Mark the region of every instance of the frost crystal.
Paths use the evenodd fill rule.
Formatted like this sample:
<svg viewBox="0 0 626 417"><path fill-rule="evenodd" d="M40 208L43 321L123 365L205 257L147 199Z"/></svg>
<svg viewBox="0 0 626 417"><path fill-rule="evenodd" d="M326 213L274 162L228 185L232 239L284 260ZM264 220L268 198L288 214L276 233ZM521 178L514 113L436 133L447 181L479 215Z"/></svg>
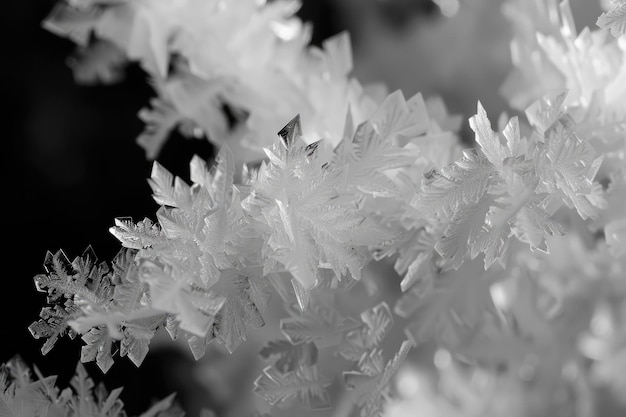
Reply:
<svg viewBox="0 0 626 417"><path fill-rule="evenodd" d="M267 151L269 163L263 163L250 182L252 192L247 201L271 232L267 240L266 252L269 259L282 263L306 292L318 284L320 279L318 268L328 265L338 279L349 273L353 279L360 279L360 272L367 259L362 247L377 244L377 238L371 232L364 218L358 213L356 202L350 195L340 193L340 182L344 174L342 170L328 167L321 158L318 143L307 145L301 139L300 120L296 117L279 134L282 140Z"/></svg>
<svg viewBox="0 0 626 417"><path fill-rule="evenodd" d="M301 366L295 370L284 373L278 372L275 368L271 367L264 368L262 375L254 382L254 393L264 398L272 405L285 404L294 399L298 399L300 403L312 408L313 409L322 409L327 408L330 404L329 396L324 387L329 383L321 381L316 367Z"/></svg>
<svg viewBox="0 0 626 417"><path fill-rule="evenodd" d="M612 0L612 9L604 13L598 18L597 23L601 28L609 30L613 36L618 37L626 35L626 3L622 0Z"/></svg>
<svg viewBox="0 0 626 417"><path fill-rule="evenodd" d="M82 339L87 345L82 348L81 362L96 361L104 373L113 365L114 344L121 343L121 356L128 356L138 367L147 354L149 342L157 328L164 323L166 315L149 307L146 302L147 289L138 276L138 269L134 262L134 252L125 250L120 251L110 267L105 263L98 264L92 249L88 248L83 255L70 263L63 252L59 251L54 255L48 253L45 264L47 273L35 277L36 286L40 291L48 293L48 301L52 306L43 308L40 314L41 320L32 324L29 329L36 338L47 337L47 341L41 350L44 354L48 353L58 338L67 332L73 338L77 333L83 334Z"/></svg>
<svg viewBox="0 0 626 417"><path fill-rule="evenodd" d="M411 347L411 342L404 340L399 350L391 360L385 363L380 350L374 350L363 354L358 363L358 370L354 371L345 372L344 375L348 388L356 391L357 404L361 407L361 417L376 417L381 416L384 409L384 399L388 397L390 392L389 382L405 359Z"/></svg>
<svg viewBox="0 0 626 417"><path fill-rule="evenodd" d="M537 102L527 110L528 116L535 129L530 138L521 137L518 118L510 119L502 133L494 132L484 109L479 102L477 114L470 119L470 125L476 136L477 149L465 152L461 160L441 170L428 173L422 182L423 193L417 195L414 203L417 208L437 218L446 225L442 237L435 246L447 266L458 269L469 254L472 259L480 253L484 254L485 269L495 261L506 262L510 236L514 236L534 249L547 251L546 238L562 233L562 227L551 217L561 204L576 210L582 219L597 217L597 209L606 207L600 186L593 183L603 158L591 146L576 135L576 126L572 119L561 110L562 100L552 104L549 96Z"/></svg>
<svg viewBox="0 0 626 417"><path fill-rule="evenodd" d="M308 46L312 29L293 16L300 4L294 1L261 2L253 0L206 1L192 0L172 2L161 0L135 2L125 0L117 2L81 2L69 1L59 3L43 24L48 30L76 41L81 49L73 65L75 79L86 82L113 82L120 78L120 70L126 60L138 62L151 78L159 97L154 109L141 111L140 116L147 124L146 131L137 139L149 158L155 158L169 131L184 119L190 120L213 143L220 146L226 143L234 149L239 164L260 159L275 129L295 114L300 113L308 122L304 134L308 144L324 136L332 146L340 142L348 107L359 124L374 111L385 89L375 86L362 86L351 76L352 62L349 35L343 33L325 41L322 49ZM227 113L237 115L233 127Z"/></svg>
<svg viewBox="0 0 626 417"><path fill-rule="evenodd" d="M274 409L253 415L301 416L358 412L363 417L398 417L396 405L418 405L432 415L554 415L591 416L596 412L598 391L624 392L626 229L626 45L624 0L606 1L596 29L577 31L569 1L505 0L503 10L513 29L512 71L500 91L519 116L501 115L493 125L480 102L468 125L474 135L474 148L460 150L460 116L449 115L441 99L385 91L353 80L350 38L344 33L325 41L321 48L308 46L311 30L294 15L300 3L288 1L225 0L68 0L57 5L43 26L80 45L71 67L78 82L117 82L127 61L137 61L147 72L157 96L139 115L147 127L138 140L149 159L156 159L170 132L176 128L193 137L205 137L221 149L212 163L193 157L188 182L155 161L148 182L159 208L152 220L117 219L110 231L124 247L111 264L99 263L91 248L71 262L62 251L46 254L45 273L35 277L36 288L49 296L38 321L28 327L35 338L44 338L44 355L65 334L83 339L81 362L94 361L106 373L118 352L139 367L158 328L185 340L197 360L214 341L232 353L251 336L250 328L266 327L283 338L266 340L259 353L265 363L252 391ZM117 390L108 394L94 386L80 366L70 388L59 393L50 378L33 383L25 366L14 361L0 369L0 414L42 416L56 406L66 415L123 416ZM426 360L437 384L422 383L423 375L406 363L411 346L422 349L416 361ZM407 338L389 361L384 354L402 331ZM437 1L443 13L464 12L462 3ZM156 416L170 406L170 396L142 416Z"/></svg>
<svg viewBox="0 0 626 417"><path fill-rule="evenodd" d="M61 415L69 417L99 416L106 417L126 417L122 402L119 398L122 388L115 389L109 393L103 385L95 386L83 366L79 362L74 376L70 382L70 387L61 390L55 386L56 380L55 376L44 378L35 367L37 379L33 379L31 371L20 357L16 357L0 366L0 411L4 417L43 417ZM138 417L151 417L164 416L166 412L173 410L174 393L153 405L150 409L143 413Z"/></svg>

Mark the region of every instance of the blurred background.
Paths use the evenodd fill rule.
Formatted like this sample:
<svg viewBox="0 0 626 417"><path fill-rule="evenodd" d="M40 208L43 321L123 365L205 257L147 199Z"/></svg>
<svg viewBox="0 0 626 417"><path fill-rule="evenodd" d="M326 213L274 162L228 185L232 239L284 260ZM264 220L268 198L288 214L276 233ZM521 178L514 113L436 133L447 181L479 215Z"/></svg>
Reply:
<svg viewBox="0 0 626 417"><path fill-rule="evenodd" d="M40 28L40 23L54 5L54 0L4 2L0 15L5 33L2 72L2 98L6 105L2 118L4 126L3 177L7 190L3 196L4 264L9 267L2 280L0 363L18 354L46 374L57 374L63 386L72 375L80 354L81 341L64 339L44 358L39 351L43 342L34 340L27 330L45 301L45 295L35 292L32 277L43 272L43 261L47 250L54 252L62 248L71 260L91 244L101 260L111 260L119 249L119 243L107 232L115 217L153 218L157 208L146 181L152 167L134 141L144 126L136 115L153 94L140 68L130 66L122 83L106 86L81 86L74 82L67 60L75 45ZM420 91L427 97L440 94L451 112L470 117L479 99L492 116L509 110L497 90L510 67L508 23L500 16L500 0L462 0L458 12L452 17L443 17L438 6L429 0L304 0L299 16L314 25L314 44L345 29L351 33L354 52L354 75L363 83L382 81L390 90L401 89L407 98ZM122 396L131 415L136 415L147 407L152 398L179 391L179 398L192 417L202 405L216 409L227 407L228 387L248 371L242 366L226 370L206 363L219 363L219 351L195 365L190 353L174 344L168 349L153 349L139 370L126 359L118 360L105 379L93 363L86 366L95 380L106 380L107 387L127 386ZM163 150L158 161L176 175L188 178L188 162L194 153L209 159L214 151L207 142L190 140L174 134ZM586 25L593 27L600 10L596 1L572 0L572 5L579 29ZM222 379L226 391L206 394L205 386L210 379ZM464 141L471 142L468 126L463 124ZM237 353L243 356L253 353L248 347Z"/></svg>

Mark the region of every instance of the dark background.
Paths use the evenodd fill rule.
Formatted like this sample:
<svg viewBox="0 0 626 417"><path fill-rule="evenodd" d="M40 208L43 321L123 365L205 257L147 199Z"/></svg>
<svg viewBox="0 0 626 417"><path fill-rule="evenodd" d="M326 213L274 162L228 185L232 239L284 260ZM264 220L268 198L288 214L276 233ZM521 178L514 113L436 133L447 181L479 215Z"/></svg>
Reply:
<svg viewBox="0 0 626 417"><path fill-rule="evenodd" d="M108 230L116 217L153 218L157 207L150 197L150 190L145 179L149 176L151 165L134 141L144 126L136 115L153 94L138 67L130 66L124 82L107 86L82 86L75 83L66 62L75 45L40 28L40 23L56 2L49 0L8 2L3 4L0 27L5 28L1 79L3 108L3 203L4 271L2 284L0 364L19 354L28 364L37 366L44 375L59 375L59 386L66 386L80 357L81 340L62 339L46 357L41 356L42 341L33 339L26 328L37 318L46 296L35 291L32 278L43 271L43 261L47 251L63 250L70 259L80 255L90 244L101 260L110 261L121 247ZM183 404L190 403L190 398L200 398L203 406L211 406L211 397L201 392L198 386L190 385L184 370L193 367L192 357L176 351L151 351L141 368L137 369L126 359L117 360L105 378L93 362L85 366L96 382L104 380L109 388L125 385L123 397L131 416L144 411L153 397L163 397L176 389ZM305 2L299 16L314 24L314 44L350 26L331 1L312 0ZM186 179L188 162L194 153L209 159L213 151L208 142L188 140L174 133L158 160L172 172ZM437 10L430 1L397 0L377 3L374 7L389 27L400 32L408 21L419 16L430 16ZM196 408L189 406L191 416Z"/></svg>

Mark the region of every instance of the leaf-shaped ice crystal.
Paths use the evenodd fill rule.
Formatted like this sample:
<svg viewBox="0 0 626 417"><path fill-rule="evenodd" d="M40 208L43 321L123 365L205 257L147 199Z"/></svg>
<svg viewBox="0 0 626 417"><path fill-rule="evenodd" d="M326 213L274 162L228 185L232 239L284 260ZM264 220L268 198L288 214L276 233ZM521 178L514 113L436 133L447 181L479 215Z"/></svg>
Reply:
<svg viewBox="0 0 626 417"><path fill-rule="evenodd" d="M270 163L263 163L257 174L251 181L252 193L248 199L259 219L269 226L270 234L268 241L269 257L283 264L306 292L318 284L319 268L325 266L333 270L338 278L349 272L353 278L359 279L361 270L367 259L362 246L375 243L373 237L367 235L363 225L365 219L357 212L355 202L351 196L340 193L341 170L328 170L318 154L318 143L307 145L302 141L299 117L295 117L279 134L280 141L267 151Z"/></svg>
<svg viewBox="0 0 626 417"><path fill-rule="evenodd" d="M342 356L349 360L358 361L364 353L368 352L377 347L381 343L393 324L393 317L389 308L385 302L381 302L375 306L361 313L362 327L348 332L345 337L345 342L340 346L339 351Z"/></svg>
<svg viewBox="0 0 626 417"><path fill-rule="evenodd" d="M198 336L205 336L215 320L215 316L225 303L224 298L193 283L192 279L180 270L174 270L166 266L150 261L144 261L140 273L141 279L149 285L152 308L175 315L180 322L180 328Z"/></svg>
<svg viewBox="0 0 626 417"><path fill-rule="evenodd" d="M360 417L377 417L382 416L386 399L390 396L390 388L389 383L405 359L412 345L408 340L402 343L398 351L391 360L384 364L380 350L373 350L363 354L358 364L358 370L352 371L344 372L344 378L348 389L356 391L356 404L361 408Z"/></svg>
<svg viewBox="0 0 626 417"><path fill-rule="evenodd" d="M348 331L352 330L359 326L358 322L351 318L343 316L331 306L316 303L307 310L300 312L296 310L293 317L280 320L280 329L285 336L292 344L296 344L316 342L322 347L330 346L338 344Z"/></svg>
<svg viewBox="0 0 626 417"><path fill-rule="evenodd" d="M601 15L597 20L597 25L602 28L610 31L613 36L618 37L626 35L626 3L622 0L613 0L611 9Z"/></svg>
<svg viewBox="0 0 626 417"><path fill-rule="evenodd" d="M35 369L38 379L34 380L30 370L19 357L15 357L7 363L0 365L0 414L4 417L50 417L55 416L78 417L127 417L123 404L119 397L123 388L118 388L108 392L102 384L96 386L87 373L84 367L79 363L68 388L61 390L56 385L56 376L44 377ZM157 403L139 417L155 417L161 413L170 410L174 397L174 393Z"/></svg>
<svg viewBox="0 0 626 417"><path fill-rule="evenodd" d="M286 405L295 400L302 404L314 409L322 409L330 407L330 398L328 393L325 388L330 382L318 374L317 366L301 366L295 370L284 373L279 372L276 368L269 366L264 369L262 374L255 380L254 385L253 392L257 395L265 399L270 405Z"/></svg>
<svg viewBox="0 0 626 417"><path fill-rule="evenodd" d="M35 338L45 337L49 339L42 348L44 355L50 351L58 337L66 333L73 337L78 333L87 344L82 350L81 360L86 361L95 360L104 373L111 367L118 340L122 345L122 355L127 355L138 367L147 352L149 341L156 330L167 319L164 310L155 310L146 301L148 287L139 279L137 266L134 260L135 250L120 250L110 267L105 263L97 263L97 259L92 249L88 248L83 255L70 263L60 250L55 256L49 253L46 259L46 269L48 273L35 277L38 290L49 292L48 301L53 305L43 308L40 314L41 320L32 324L29 329Z"/></svg>
<svg viewBox="0 0 626 417"><path fill-rule="evenodd" d="M261 275L259 267L254 270L242 271L233 270L223 271L219 280L211 289L218 295L224 298L224 305L216 315L215 320L210 330L209 338L215 338L226 347L229 352L233 352L247 337L246 325L255 328L259 328L265 325L263 314L269 298L268 283Z"/></svg>
<svg viewBox="0 0 626 417"><path fill-rule="evenodd" d="M493 131L482 104L478 104L477 114L470 119L470 125L476 136L477 150L465 151L462 159L440 171L434 170L427 173L422 183L422 192L417 194L413 204L428 216L435 216L445 228L435 247L443 259L444 266L458 269L469 254L472 259L483 252L485 268L489 268L495 261L506 262L510 236L514 235L533 249L547 250L546 237L563 233L561 228L551 217L560 204L575 208L582 219L596 217L597 209L604 207L603 190L593 182L602 160L591 146L575 135L576 124L562 109L563 95L549 94L528 109L529 118L536 129L529 140L521 136L518 118L511 118L501 134Z"/></svg>

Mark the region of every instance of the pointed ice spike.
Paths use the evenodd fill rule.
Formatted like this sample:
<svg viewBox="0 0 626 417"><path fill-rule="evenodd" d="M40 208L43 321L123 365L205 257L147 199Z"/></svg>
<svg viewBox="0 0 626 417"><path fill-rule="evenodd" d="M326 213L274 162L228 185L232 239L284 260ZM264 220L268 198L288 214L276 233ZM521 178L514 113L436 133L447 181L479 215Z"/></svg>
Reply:
<svg viewBox="0 0 626 417"><path fill-rule="evenodd" d="M91 265L96 265L98 261L98 259L92 246L90 244L84 251L81 257L84 261L86 263L91 263Z"/></svg>
<svg viewBox="0 0 626 417"><path fill-rule="evenodd" d="M308 307L310 302L310 290L306 289L300 282L295 279L292 279L291 282L301 311L305 311Z"/></svg>
<svg viewBox="0 0 626 417"><path fill-rule="evenodd" d="M277 133L281 138L284 145L288 150L298 138L302 136L301 126L300 119L300 115L298 114L282 129Z"/></svg>
<svg viewBox="0 0 626 417"><path fill-rule="evenodd" d="M48 256L49 252L46 254L46 258L44 262L44 266L46 270L49 274L52 273L59 275L64 274L62 275L70 276L74 274L74 268L72 264L66 255L62 250L58 250L52 257Z"/></svg>
<svg viewBox="0 0 626 417"><path fill-rule="evenodd" d="M47 273L51 273L54 269L53 270L54 266L53 259L54 256L51 251L48 250L46 253L43 266Z"/></svg>

